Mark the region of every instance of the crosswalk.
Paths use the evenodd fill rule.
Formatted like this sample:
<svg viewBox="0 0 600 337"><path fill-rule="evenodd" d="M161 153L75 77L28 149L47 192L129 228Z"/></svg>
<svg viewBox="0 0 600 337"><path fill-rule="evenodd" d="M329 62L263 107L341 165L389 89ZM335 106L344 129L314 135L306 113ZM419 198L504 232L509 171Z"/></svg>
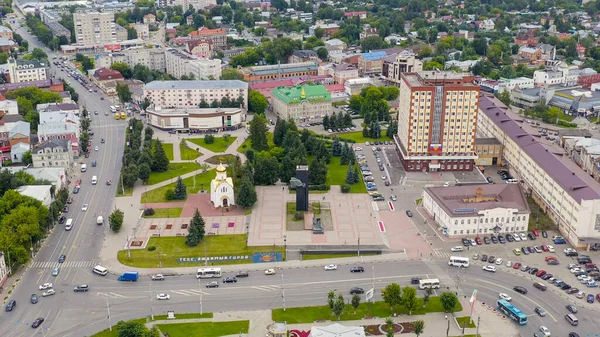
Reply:
<svg viewBox="0 0 600 337"><path fill-rule="evenodd" d="M203 291L198 289L190 289L186 290L173 290L166 292L185 296L199 296L200 294L205 295L209 295L209 293Z"/></svg>
<svg viewBox="0 0 600 337"><path fill-rule="evenodd" d="M125 296L120 294L109 292L110 293L99 292L95 294L97 295L96 296L104 297L115 298L113 299L120 298L128 298Z"/></svg>
<svg viewBox="0 0 600 337"><path fill-rule="evenodd" d="M272 285L268 286L251 286L251 288L262 291L277 291L281 289L281 287L276 285Z"/></svg>
<svg viewBox="0 0 600 337"><path fill-rule="evenodd" d="M34 261L30 263L30 268L37 268L42 269L59 267L64 268L73 268L88 267L92 267L98 264L96 261L65 261L64 263L45 261Z"/></svg>
<svg viewBox="0 0 600 337"><path fill-rule="evenodd" d="M437 249L434 249L432 253L432 255L434 258L441 259L449 259L451 255L447 252L443 252Z"/></svg>

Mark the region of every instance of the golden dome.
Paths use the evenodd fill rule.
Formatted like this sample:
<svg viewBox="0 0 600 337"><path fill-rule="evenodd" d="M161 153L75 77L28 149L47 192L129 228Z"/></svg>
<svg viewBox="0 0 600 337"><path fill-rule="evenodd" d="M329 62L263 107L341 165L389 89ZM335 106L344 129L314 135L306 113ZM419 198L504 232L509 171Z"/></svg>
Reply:
<svg viewBox="0 0 600 337"><path fill-rule="evenodd" d="M221 173L226 172L226 168L221 162L217 168L216 167L217 172Z"/></svg>

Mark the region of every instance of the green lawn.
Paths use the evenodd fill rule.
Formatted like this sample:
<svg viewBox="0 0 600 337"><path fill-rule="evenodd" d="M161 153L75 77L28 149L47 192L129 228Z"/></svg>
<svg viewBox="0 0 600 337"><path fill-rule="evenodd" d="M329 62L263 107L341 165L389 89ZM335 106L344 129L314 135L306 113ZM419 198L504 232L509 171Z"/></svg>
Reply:
<svg viewBox="0 0 600 337"><path fill-rule="evenodd" d="M285 311L282 309L276 309L272 310L272 320L278 322L286 322L290 324L311 323L318 320L329 320L336 321L337 317L333 316L329 307L326 305L320 306L289 308ZM368 315L375 317L390 317L394 312L398 314L408 314L407 310L401 306L397 306L394 311L390 310L390 306L381 300L372 304L370 313L369 314L368 303L361 303L354 315L354 310L346 311L341 316L341 320L359 320ZM419 315L431 312L443 312L439 297L431 296L424 309L422 298L418 298L417 305L418 309L411 313L414 315ZM463 310L462 307L458 301L454 312ZM352 296L346 295L347 299Z"/></svg>
<svg viewBox="0 0 600 337"><path fill-rule="evenodd" d="M325 259L338 258L353 257L357 257L357 253L345 253L343 254L302 254L302 260L310 260ZM371 256L376 254L361 254L361 256Z"/></svg>
<svg viewBox="0 0 600 337"><path fill-rule="evenodd" d="M194 160L199 156L203 154L199 152L194 149L188 147L186 143L184 142L183 142L179 144L180 150L181 160Z"/></svg>
<svg viewBox="0 0 600 337"><path fill-rule="evenodd" d="M169 169L164 172L152 172L148 181L146 185L152 185L171 179L176 179L177 177L193 171L195 170L199 170L200 168L198 164L191 162L193 163L173 163L169 164Z"/></svg>
<svg viewBox="0 0 600 337"><path fill-rule="evenodd" d="M237 156L230 154L224 154L222 155L216 155L211 157L204 160L204 162L209 163L215 165L219 165L221 162L226 163L230 160L236 159L234 158Z"/></svg>
<svg viewBox="0 0 600 337"><path fill-rule="evenodd" d="M116 325L114 325L111 332L108 328L91 336L92 337L118 337L118 330ZM139 322L143 324L145 324L147 320L145 319L147 318L139 318L141 319L136 319L131 321Z"/></svg>
<svg viewBox="0 0 600 337"><path fill-rule="evenodd" d="M464 316L462 317L456 317L456 320L458 324L462 329L462 327L469 328L474 328L476 327L475 323L470 321L470 317L468 316Z"/></svg>
<svg viewBox="0 0 600 337"><path fill-rule="evenodd" d="M145 249L131 249L131 258L128 258L127 250L122 250L118 252L118 258L119 262L125 265L138 268L155 268L159 266L158 255L159 250L162 267L166 268L175 267L191 267L204 265L204 261L194 262L178 263L178 258L189 257L204 257L206 248L206 256L226 256L251 255L256 252L273 252L275 248L271 245L267 246L254 246L250 247L246 245L246 234L240 234L238 235L217 235L205 236L204 240L198 245L194 247L188 247L185 243L185 237L151 237L147 246L154 246L158 249L151 252ZM252 259L247 260L238 260L219 262L215 262L215 264L227 264L252 263ZM276 246L274 251L284 253L284 246ZM206 228L212 225L206 224Z"/></svg>
<svg viewBox="0 0 600 337"><path fill-rule="evenodd" d="M161 332L168 333L169 337L187 337L191 336L196 337L218 337L230 335L247 334L249 327L249 321L230 321L228 322L210 322L192 323L170 324L161 324L157 325Z"/></svg>
<svg viewBox="0 0 600 337"><path fill-rule="evenodd" d="M169 160L174 160L173 148L173 144L171 143L161 143L161 144L166 155Z"/></svg>
<svg viewBox="0 0 600 337"><path fill-rule="evenodd" d="M245 141L238 147L237 152L241 153L245 153L247 150L251 148L250 140L249 138ZM276 145L273 142L273 134L272 132L268 132L267 135L268 145L270 149Z"/></svg>
<svg viewBox="0 0 600 337"><path fill-rule="evenodd" d="M155 213L154 215L148 216L144 215L143 217L146 218L175 218L180 217L182 210L182 208L156 208L154 209Z"/></svg>
<svg viewBox="0 0 600 337"><path fill-rule="evenodd" d="M342 139L347 139L355 141L357 143L364 143L368 141L371 142L377 140L376 138L365 137L362 135L362 131L358 131L354 132L342 133L337 136ZM391 140L390 138L383 136L378 139L381 140Z"/></svg>
<svg viewBox="0 0 600 337"><path fill-rule="evenodd" d="M184 178L182 182L186 185L187 193L190 194L195 194L202 188L209 189L211 180L215 177L216 170L214 169L198 174L192 177ZM174 189L176 182L142 193L141 203L173 202L181 202L181 200L166 200L165 193L170 187ZM192 163L197 168L199 168L197 164Z"/></svg>
<svg viewBox="0 0 600 337"><path fill-rule="evenodd" d="M550 230L555 228L554 223L548 216L531 197L527 197L527 201L531 211L528 224L528 230L531 231L535 229L544 230Z"/></svg>
<svg viewBox="0 0 600 337"><path fill-rule="evenodd" d="M340 185L346 184L346 177L348 166L340 164L340 157L332 157L330 164L328 166L328 170L326 184L331 185ZM360 181L350 186L351 186L351 193L366 193L366 187L363 181L362 175L359 170L359 177Z"/></svg>
<svg viewBox="0 0 600 337"><path fill-rule="evenodd" d="M205 141L205 138L195 138L189 139L187 140L197 145L207 149L215 153L220 153L225 152L230 145L236 141L237 137L231 136L227 141L222 137L214 137L214 143L208 145Z"/></svg>

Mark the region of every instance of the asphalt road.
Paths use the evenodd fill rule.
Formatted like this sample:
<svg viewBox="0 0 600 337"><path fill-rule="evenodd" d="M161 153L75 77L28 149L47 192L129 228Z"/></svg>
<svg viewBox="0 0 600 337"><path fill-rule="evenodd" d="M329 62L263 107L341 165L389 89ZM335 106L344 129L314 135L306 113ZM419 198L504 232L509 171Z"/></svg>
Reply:
<svg viewBox="0 0 600 337"><path fill-rule="evenodd" d="M0 336L23 336L34 335L29 325L36 317L44 317L47 321L36 331L46 336L57 336L55 323L64 318L77 318L77 315L70 315L69 311L80 311L86 307L86 303L78 300L72 293L72 286L92 280L89 268L94 265L104 239L104 231L106 230L121 166L121 160L124 143L124 131L127 121L115 120L112 114L104 116L110 104L107 98L100 100L102 93L90 93L71 77L71 85L80 94L80 102L87 106L92 118L91 129L95 132L89 159L82 156L76 160L70 187L71 191L77 178L82 180L80 193L71 195L74 200L65 216L74 220L74 228L70 231L65 231L63 225L57 225L34 259L11 296L17 303L16 309L9 313L2 311L0 318ZM38 285L47 282L53 282L57 295L41 299L36 305L28 303L31 294L36 293L41 297ZM30 49L37 47L42 48L51 57L55 56L24 28L12 25L25 40L29 41ZM67 73L51 65L49 72L51 76L66 78ZM61 266L60 274L56 277L51 276L52 268ZM96 225L97 215L103 215L105 226ZM87 173L80 172L81 163L87 163ZM62 264L57 263L61 254L66 255L66 261ZM98 185L92 185L91 179L95 174L98 178ZM88 204L89 208L85 213L81 209L83 204ZM105 184L110 179L114 182L110 187ZM90 166L93 160L97 161L97 167ZM93 151L94 146L99 146L99 151ZM105 138L105 144L101 144L101 138ZM98 115L92 114L95 110L99 111Z"/></svg>

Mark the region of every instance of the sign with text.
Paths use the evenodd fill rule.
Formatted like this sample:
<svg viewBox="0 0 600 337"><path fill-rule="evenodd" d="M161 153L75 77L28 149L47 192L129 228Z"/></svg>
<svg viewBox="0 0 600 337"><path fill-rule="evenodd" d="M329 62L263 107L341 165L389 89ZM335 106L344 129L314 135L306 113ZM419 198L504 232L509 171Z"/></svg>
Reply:
<svg viewBox="0 0 600 337"><path fill-rule="evenodd" d="M234 255L232 256L220 256L198 257L192 257L178 258L178 263L186 263L203 262L207 261L208 262L215 262L236 261L249 260L251 256L247 255Z"/></svg>
<svg viewBox="0 0 600 337"><path fill-rule="evenodd" d="M256 263L277 262L281 262L282 260L282 253L278 252L263 252L259 253L254 253L253 256L253 262Z"/></svg>

